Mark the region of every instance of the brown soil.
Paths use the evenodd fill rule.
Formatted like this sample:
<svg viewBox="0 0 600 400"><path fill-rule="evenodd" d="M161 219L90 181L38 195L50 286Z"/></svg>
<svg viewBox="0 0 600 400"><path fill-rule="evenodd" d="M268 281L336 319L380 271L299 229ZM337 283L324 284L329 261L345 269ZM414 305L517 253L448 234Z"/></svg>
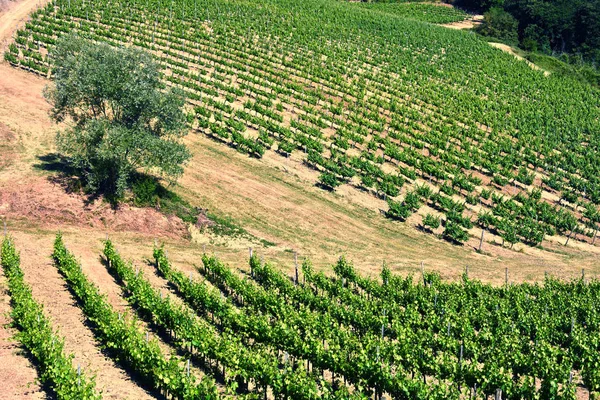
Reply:
<svg viewBox="0 0 600 400"><path fill-rule="evenodd" d="M326 269L343 253L365 274L378 274L383 261L400 274L419 273L422 260L426 269L439 271L444 279L458 279L468 264L471 277L498 284L504 283L504 267L510 268L510 280L515 282L541 280L545 271L566 278L580 276L582 267L590 279L600 273L592 251L572 241L567 249L552 238L543 244L552 251L542 251L518 245L512 250L498 245L502 240L486 233L483 255L475 253L480 231L472 230L473 238L463 247L454 246L414 229L428 209L424 208L404 225L381 218L379 210L385 208L385 202L346 184L331 194L313 186L319 173L304 166L297 153L287 159L270 152L261 160L252 159L201 135L192 134L185 140L194 154L177 191L195 206L206 207L221 216L230 216L254 235L275 242L275 246L264 248L245 238L219 238L201 231L193 231L194 242L187 241L187 229L176 221L164 217L154 210L140 210L124 207L116 212L101 202L86 203L82 196L65 190L66 180L55 180L56 174L40 168L40 157L54 153L53 139L57 128L48 118L48 106L41 94L47 81L0 63L0 155L0 219L6 219L22 255L26 279L33 286L35 298L44 304L55 325L66 338L67 350L75 353L75 363L96 374L99 387L105 391L105 398L149 398L125 373L102 354L78 307L74 303L56 270L49 261L54 236L59 229L63 231L69 248L80 257L86 274L107 294L111 304L124 311L129 309L121 295L121 291L98 259L107 232L127 259L133 259L145 269L143 260L151 257L153 240L158 237L166 243L171 258L184 272L194 272L194 264L200 265L203 248L235 266L246 268L249 246L255 247L259 254L289 272L293 270L293 251L311 258L317 268ZM28 394L27 384L37 376L26 360L14 347L0 347L3 363L10 366L10 371L0 369L0 388L8 388L9 398L42 396L35 385ZM11 4L10 24L0 13L0 42L10 37L15 22L26 18L23 4L36 5L34 0ZM0 331L1 346L12 332L2 327ZM148 274L155 285L164 287L164 283Z"/></svg>
<svg viewBox="0 0 600 400"><path fill-rule="evenodd" d="M35 381L37 377L35 369L28 360L26 350L20 346L14 336L18 332L14 329L9 327L11 320L8 314L10 311L10 297L7 291L7 283L4 276L0 271L0 361L0 386L2 389L0 392L0 400L25 399L46 399L46 394Z"/></svg>
<svg viewBox="0 0 600 400"><path fill-rule="evenodd" d="M483 19L483 15L476 15L466 20L445 24L441 24L441 26L446 27L452 29L460 30L467 29L472 29L482 24Z"/></svg>
<svg viewBox="0 0 600 400"><path fill-rule="evenodd" d="M14 148L15 135L12 132L8 127L1 123L0 124L0 171L7 167L12 163L16 156L16 152Z"/></svg>
<svg viewBox="0 0 600 400"><path fill-rule="evenodd" d="M2 53L8 45L8 41L17 27L23 24L29 14L39 6L43 5L48 1L32 0L22 0L16 1L0 0L0 50Z"/></svg>
<svg viewBox="0 0 600 400"><path fill-rule="evenodd" d="M159 211L148 208L139 209L126 205L122 205L116 210L112 209L110 205L100 200L95 201L91 204L86 204L86 198L79 193L67 193L62 185L57 183L52 179L36 176L5 187L0 182L0 215L7 219L21 219L42 222L45 226L54 227L58 230L62 224L70 224L90 226L100 230L119 231L134 231L156 236L182 237L187 235L187 228L181 220L174 216L164 216Z"/></svg>
<svg viewBox="0 0 600 400"><path fill-rule="evenodd" d="M538 255L525 249L522 253L492 248L489 256L482 258L470 249L453 246L404 225L387 221L380 216L378 210L385 208L385 202L344 184L334 195L312 186L318 173L305 167L296 154L287 159L270 152L263 160L251 159L200 135L191 134L187 140L195 156L187 169L178 191L195 206L206 207L222 216L230 216L256 236L279 244L261 251L277 264L290 268L292 256L286 249L292 249L312 258L317 267L326 267L344 252L365 273L376 273L384 259L401 273L417 270L421 260L427 260L430 266L443 271L445 277L459 277L466 261L476 270L479 265L482 269L481 278L495 281L494 275L501 281L504 265L520 265L515 270L521 271L516 279L542 279ZM58 229L84 229L100 240L108 232L129 232L125 240L129 242L133 232L142 234L150 244L154 237L161 236L178 244L182 251L193 252L195 246L176 238L184 233L179 225L150 210L123 209L116 213L104 204L86 205L82 198L74 194L68 194L60 184L53 184L47 172L33 166L41 163L38 157L54 153L53 139L56 129L48 118L48 105L40 94L47 81L0 63L0 120L16 138L13 148L17 156L11 165L0 171L0 217L9 217L9 227L37 234L41 230L52 236ZM212 236L201 233L195 237L200 245L208 244L210 249L229 261L244 265L248 246L257 246L245 240L215 240ZM576 273L591 263L580 249L573 249L574 254L551 253L549 262L555 268Z"/></svg>

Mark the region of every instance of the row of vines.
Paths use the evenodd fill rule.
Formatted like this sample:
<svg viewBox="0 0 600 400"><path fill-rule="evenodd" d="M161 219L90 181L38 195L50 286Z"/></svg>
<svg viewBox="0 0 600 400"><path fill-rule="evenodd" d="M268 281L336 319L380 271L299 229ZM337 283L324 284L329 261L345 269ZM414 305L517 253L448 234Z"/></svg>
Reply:
<svg viewBox="0 0 600 400"><path fill-rule="evenodd" d="M503 242L539 245L549 236L560 235L593 244L600 222L599 98L597 89L554 77L547 77L491 47L475 36L426 24L379 10L384 5L362 6L336 1L303 1L137 0L126 4L113 0L55 0L32 14L24 29L19 30L4 59L17 66L51 77L51 50L60 36L70 33L119 46L132 45L149 51L162 63L165 83L182 89L189 102L189 122L194 129L256 158L273 149L285 157L295 157L320 173L319 184L330 191L345 183L388 201L389 217L403 221L425 205L430 215L422 224L433 232L443 228L442 237L459 244L470 238L474 224L501 237ZM442 6L401 4L394 7L432 7L442 14Z"/></svg>
<svg viewBox="0 0 600 400"><path fill-rule="evenodd" d="M168 340L174 355L165 356L156 342L141 330L136 316L123 316L113 310L98 287L91 283L59 235L55 243L53 259L83 310L97 338L125 368L140 377L147 388L174 398L379 399L441 399L486 398L500 393L503 399L577 399L589 393L591 399L600 392L600 342L597 333L600 328L600 282L581 279L568 282L547 277L543 283L492 286L464 277L458 282L443 282L437 273L424 272L416 283L412 276L400 277L384 267L379 278L363 277L342 257L328 274L315 271L306 259L290 278L252 254L246 271L229 268L213 256L204 255L200 267L172 265L163 247L155 247L152 262L142 270L122 258L111 241L106 240L103 254L105 265L123 290L123 295L139 318L150 323L151 329ZM86 384L84 378L71 372L63 382L79 382L70 389L86 390L84 398L94 398L93 384ZM15 266L15 249L5 240L2 253L5 270ZM166 295L148 276L155 274L168 284ZM190 365L203 371L202 379L190 372Z"/></svg>

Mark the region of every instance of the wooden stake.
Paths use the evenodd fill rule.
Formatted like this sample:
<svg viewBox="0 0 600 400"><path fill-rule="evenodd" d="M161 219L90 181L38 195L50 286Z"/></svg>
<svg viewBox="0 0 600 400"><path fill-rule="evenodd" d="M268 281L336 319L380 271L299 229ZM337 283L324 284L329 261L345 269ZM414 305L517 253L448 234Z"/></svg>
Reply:
<svg viewBox="0 0 600 400"><path fill-rule="evenodd" d="M294 253L295 271L295 278L294 282L296 286L297 285L299 280L298 267L297 252Z"/></svg>
<svg viewBox="0 0 600 400"><path fill-rule="evenodd" d="M502 390L500 389L496 389L495 398L495 400L502 400Z"/></svg>
<svg viewBox="0 0 600 400"><path fill-rule="evenodd" d="M484 237L484 229L482 228L480 240L480 242L478 250L480 253L482 249L482 245Z"/></svg>

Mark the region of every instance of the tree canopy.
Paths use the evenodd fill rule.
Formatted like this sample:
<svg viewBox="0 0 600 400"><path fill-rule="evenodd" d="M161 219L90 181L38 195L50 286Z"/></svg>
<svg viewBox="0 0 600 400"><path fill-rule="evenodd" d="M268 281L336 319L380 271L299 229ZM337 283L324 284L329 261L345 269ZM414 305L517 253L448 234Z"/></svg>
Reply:
<svg viewBox="0 0 600 400"><path fill-rule="evenodd" d="M487 25L493 26L496 21L505 27L507 19L498 9L503 9L518 21L517 30L513 33L518 35L521 46L529 50L540 51L546 53L562 53L579 54L582 58L596 63L600 58L600 0L454 0L455 5L484 12L492 11L488 15Z"/></svg>
<svg viewBox="0 0 600 400"><path fill-rule="evenodd" d="M60 40L51 55L54 61L53 76L56 84L46 89L45 96L52 105L52 117L59 122L67 120L69 127L57 135L57 144L59 151L65 154L81 172L88 190L106 195L111 200L121 199L130 185L132 177L136 171L156 173L172 180L183 174L183 165L192 156L180 139L187 134L187 130L183 96L177 90L167 90L162 82L159 67L149 54L133 48L114 48L107 44L93 43L75 36L69 36Z"/></svg>

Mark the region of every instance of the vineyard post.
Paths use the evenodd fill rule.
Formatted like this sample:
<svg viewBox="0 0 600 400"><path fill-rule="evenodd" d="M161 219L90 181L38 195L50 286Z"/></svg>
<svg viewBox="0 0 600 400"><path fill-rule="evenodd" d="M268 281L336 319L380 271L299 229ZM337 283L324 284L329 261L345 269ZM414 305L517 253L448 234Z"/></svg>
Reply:
<svg viewBox="0 0 600 400"><path fill-rule="evenodd" d="M252 259L253 254L253 250L252 247L249 247L249 253L250 263L251 271L251 275L254 279L254 274L253 265L251 261Z"/></svg>
<svg viewBox="0 0 600 400"><path fill-rule="evenodd" d="M460 376L458 383L458 390L460 393L461 389L462 371L463 356L464 346L462 342L460 346L459 361L459 365L458 365Z"/></svg>
<svg viewBox="0 0 600 400"><path fill-rule="evenodd" d="M4 229L4 237L8 236L7 235L7 227L6 220L3 221Z"/></svg>
<svg viewBox="0 0 600 400"><path fill-rule="evenodd" d="M421 268L423 283L425 287L426 284L426 280L424 270L424 261L421 261Z"/></svg>
<svg viewBox="0 0 600 400"><path fill-rule="evenodd" d="M582 281L585 285L585 269L582 268Z"/></svg>
<svg viewBox="0 0 600 400"><path fill-rule="evenodd" d="M295 271L295 279L294 281L295 285L298 285L299 278L298 271L298 267L297 252L294 252Z"/></svg>
<svg viewBox="0 0 600 400"><path fill-rule="evenodd" d="M574 230L574 228L572 229L571 230L564 245L565 246L567 246L572 235Z"/></svg>
<svg viewBox="0 0 600 400"><path fill-rule="evenodd" d="M496 389L495 398L495 400L502 400L502 389Z"/></svg>
<svg viewBox="0 0 600 400"><path fill-rule="evenodd" d="M482 250L482 245L484 238L484 229L482 228L480 240L478 251L479 252L483 251Z"/></svg>
<svg viewBox="0 0 600 400"><path fill-rule="evenodd" d="M505 285L508 286L508 267L506 267L505 270Z"/></svg>

